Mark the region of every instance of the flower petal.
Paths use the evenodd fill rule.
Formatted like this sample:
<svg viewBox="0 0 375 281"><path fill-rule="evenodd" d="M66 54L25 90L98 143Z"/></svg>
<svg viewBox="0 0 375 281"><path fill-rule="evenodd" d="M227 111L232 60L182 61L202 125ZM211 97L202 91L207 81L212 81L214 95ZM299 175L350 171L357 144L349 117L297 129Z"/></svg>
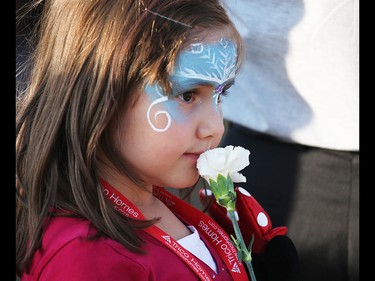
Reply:
<svg viewBox="0 0 375 281"><path fill-rule="evenodd" d="M205 180L209 181L209 179L216 181L217 176L220 174L227 178L229 174L234 182L246 182L246 178L242 175L237 173L248 165L249 165L249 158L250 152L246 149L240 146L235 146L229 145L224 148L220 147L209 150L201 154L197 161L197 168L199 173Z"/></svg>
<svg viewBox="0 0 375 281"><path fill-rule="evenodd" d="M232 172L231 174L230 172L230 177L231 177L233 182L246 182L246 180L247 180L245 176L244 176L240 173L236 172Z"/></svg>

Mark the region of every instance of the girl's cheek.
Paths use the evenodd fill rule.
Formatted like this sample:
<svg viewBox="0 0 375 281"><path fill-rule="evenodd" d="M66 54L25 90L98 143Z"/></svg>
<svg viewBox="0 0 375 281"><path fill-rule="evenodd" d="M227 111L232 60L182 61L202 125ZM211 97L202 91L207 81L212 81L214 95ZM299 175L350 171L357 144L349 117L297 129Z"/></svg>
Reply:
<svg viewBox="0 0 375 281"><path fill-rule="evenodd" d="M173 100L168 100L170 101L166 102L165 107L168 112L170 112L172 119L174 123L185 124L190 121L189 120L190 112L184 112L178 102Z"/></svg>
<svg viewBox="0 0 375 281"><path fill-rule="evenodd" d="M221 106L219 100L219 94L214 93L211 97L207 98L196 104L182 109L180 103L173 98L169 98L163 94L157 85L153 85L145 88L145 91L150 101L150 104L147 109L146 116L149 126L156 132L164 132L170 129L171 125L179 125L186 126L196 118L206 119L211 118L223 117Z"/></svg>
<svg viewBox="0 0 375 281"><path fill-rule="evenodd" d="M172 123L172 117L170 113L166 110L164 110L162 104L166 102L167 101L167 97L160 97L152 102L149 106L147 110L146 116L148 123L152 129L156 132L163 132L167 131L170 127Z"/></svg>
<svg viewBox="0 0 375 281"><path fill-rule="evenodd" d="M172 123L172 117L170 113L165 108L165 103L168 102L168 98L163 93L161 89L157 84L145 86L144 90L150 103L145 113L147 121L150 127L156 132L163 132L167 131L170 127Z"/></svg>
<svg viewBox="0 0 375 281"><path fill-rule="evenodd" d="M165 96L154 95L152 94L149 96L152 103L148 106L146 114L147 121L151 128L156 132L164 132L170 129L171 126L176 123L179 124L186 124L188 118L187 114L183 112L179 106L178 102L169 99Z"/></svg>

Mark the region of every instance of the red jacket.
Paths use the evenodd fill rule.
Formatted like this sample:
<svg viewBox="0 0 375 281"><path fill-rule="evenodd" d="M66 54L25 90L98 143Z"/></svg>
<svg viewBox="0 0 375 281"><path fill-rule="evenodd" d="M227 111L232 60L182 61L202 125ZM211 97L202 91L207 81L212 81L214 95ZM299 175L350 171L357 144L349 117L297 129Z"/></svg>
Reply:
<svg viewBox="0 0 375 281"><path fill-rule="evenodd" d="M21 277L21 281L37 280L42 281L139 281L156 281L199 280L198 276L174 253L149 234L142 232L141 236L146 242L142 248L148 254L142 255L133 253L114 240L107 238L101 238L97 240L87 240L87 238L97 230L86 220L62 217L53 217L49 223L42 241L42 245L33 258L30 274L25 274ZM201 238L209 249L217 265L218 275L208 266L202 262L205 269L215 281L226 281L233 280L225 265L219 256L201 234Z"/></svg>

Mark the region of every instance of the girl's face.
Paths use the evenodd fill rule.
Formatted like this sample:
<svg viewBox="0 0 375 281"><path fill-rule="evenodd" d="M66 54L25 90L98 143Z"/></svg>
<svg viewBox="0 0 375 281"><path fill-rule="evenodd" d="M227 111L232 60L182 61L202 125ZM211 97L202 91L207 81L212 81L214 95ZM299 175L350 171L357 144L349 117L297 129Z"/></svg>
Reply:
<svg viewBox="0 0 375 281"><path fill-rule="evenodd" d="M181 188L192 186L196 183L199 177L196 165L197 159L201 153L218 145L224 132L223 117L220 103L227 89L233 84L235 72L237 54L235 45L231 40L219 37L218 39L191 44L188 48L181 52L177 58L174 70L169 79L173 95L167 96L158 83L146 86L139 90L134 106L124 113L121 119L119 134L116 138L117 144L120 148L121 154L134 171L138 173L147 184L152 185Z"/></svg>

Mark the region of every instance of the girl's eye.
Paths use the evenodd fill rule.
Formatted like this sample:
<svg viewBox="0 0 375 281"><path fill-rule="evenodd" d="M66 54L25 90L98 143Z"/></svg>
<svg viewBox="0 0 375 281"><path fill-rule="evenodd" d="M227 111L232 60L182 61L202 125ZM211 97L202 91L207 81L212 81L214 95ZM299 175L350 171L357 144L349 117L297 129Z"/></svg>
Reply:
<svg viewBox="0 0 375 281"><path fill-rule="evenodd" d="M181 94L177 96L179 99L186 103L189 103L193 101L194 93L192 92L187 92L182 94Z"/></svg>
<svg viewBox="0 0 375 281"><path fill-rule="evenodd" d="M231 86L234 85L234 78L227 82L227 83L223 85L219 85L216 89L215 92L219 93L218 94L217 99L217 103L221 103L222 101L222 97L224 97L228 96L229 92L230 91L228 91Z"/></svg>
<svg viewBox="0 0 375 281"><path fill-rule="evenodd" d="M224 97L228 96L229 92L230 91L226 90L222 92L218 95L217 102L218 103L222 103L222 97Z"/></svg>

